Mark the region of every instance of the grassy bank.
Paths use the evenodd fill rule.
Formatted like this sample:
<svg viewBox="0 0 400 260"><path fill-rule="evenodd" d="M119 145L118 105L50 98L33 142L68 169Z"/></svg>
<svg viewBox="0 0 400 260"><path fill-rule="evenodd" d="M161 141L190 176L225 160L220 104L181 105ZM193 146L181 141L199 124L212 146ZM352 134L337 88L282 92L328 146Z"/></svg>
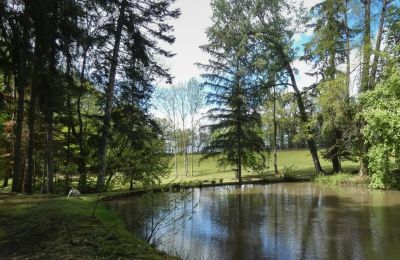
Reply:
<svg viewBox="0 0 400 260"><path fill-rule="evenodd" d="M95 196L83 196L79 198L72 198L48 196L28 196L22 195L0 194L0 259L14 258L19 259L31 258L44 259L100 259L104 258L111 259L165 259L165 255L157 251L144 242L136 238L127 230L125 225L120 218L100 204L94 218L90 217Z"/></svg>
<svg viewBox="0 0 400 260"><path fill-rule="evenodd" d="M368 188L370 181L369 177L363 176L354 175L354 174L339 173L339 174L323 176L318 176L313 180L317 183L326 185L345 186L359 187L364 188Z"/></svg>

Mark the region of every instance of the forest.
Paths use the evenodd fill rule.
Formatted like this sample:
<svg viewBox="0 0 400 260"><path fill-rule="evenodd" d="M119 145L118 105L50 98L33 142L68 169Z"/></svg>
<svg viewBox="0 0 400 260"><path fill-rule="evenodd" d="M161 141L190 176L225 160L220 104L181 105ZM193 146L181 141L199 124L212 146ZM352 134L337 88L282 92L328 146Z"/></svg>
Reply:
<svg viewBox="0 0 400 260"><path fill-rule="evenodd" d="M86 252L84 246L90 247L88 258L156 258L160 255L125 232L125 226L100 203L96 225L93 218L102 193L119 192L151 190L149 199L134 203L115 200L112 206L126 215L125 210L144 208L143 215L149 214L147 203L170 205L158 208L159 222L153 215L146 220L164 227L183 221L190 214L192 220L213 228L214 222L207 222L207 217L196 218L195 207L228 217L227 208L238 207L237 226L229 224L229 230L252 230L246 214L255 214L255 223L262 223L258 206L264 205L277 220L266 225L275 229L265 234L277 244L279 225L290 227L289 216L284 214L283 194L293 199L298 207L307 208L319 216L318 205L338 206L329 202L334 198L344 203L353 203L358 212L348 211L337 214L337 218L350 214L364 214L385 220L370 223L385 223L399 212L392 199L376 195L373 190L400 190L400 0L320 0L308 8L296 1L276 0L210 0L211 24L205 31L207 43L196 43L207 60L195 63L201 73L178 83L166 62L177 54L173 48L176 38L174 26L182 14L180 0L0 0L0 190L0 224L0 247L8 248L6 258L22 250L19 256L66 258L78 255L73 246L79 245L81 252ZM359 178L379 206L361 205L350 200L352 190L344 190L340 195L319 186L306 186L323 180L324 176L336 178ZM60 229L59 238L70 246L34 251L34 244L18 249L18 233L33 229L32 234L45 242L47 231L39 228ZM138 236L166 254L183 257L183 253L172 253L152 240L163 241L154 227L151 238ZM259 183L309 181L301 186L271 186L255 187L230 185L252 184ZM328 256L358 257L339 250L339 245L326 241ZM181 186L192 190L177 196L167 193L159 198L152 193L167 186L178 192ZM337 236L338 229L330 218L321 214L321 223ZM314 231L308 229L297 234L296 241L307 244ZM281 251L277 245L270 257L290 258L293 248ZM244 244L238 243L232 255L222 257L245 259L245 250L239 250ZM398 252L380 248L373 256L398 256ZM219 256L187 249L187 259L195 253L211 259ZM65 195L72 190L78 190L79 200L66 200ZM222 195L227 198L211 208L201 202L202 195L208 201L220 202ZM140 226L129 217L127 222L130 229L147 227L148 223ZM48 225L55 218L64 218L65 226ZM77 242L67 237L66 233L89 237ZM313 228L310 212L301 228ZM326 200L316 202L316 190L328 196ZM312 255L303 250L301 258L323 256L322 251ZM373 226L383 236L395 231ZM201 190L205 178L212 178L209 189ZM255 193L250 198L239 189L253 189ZM86 228L72 227L76 222L87 223ZM33 216L25 223L20 225L21 216ZM11 241L2 242L3 235L9 232ZM360 237L372 233L359 228ZM29 213L16 203L26 203ZM299 189L311 193L309 200Z"/></svg>

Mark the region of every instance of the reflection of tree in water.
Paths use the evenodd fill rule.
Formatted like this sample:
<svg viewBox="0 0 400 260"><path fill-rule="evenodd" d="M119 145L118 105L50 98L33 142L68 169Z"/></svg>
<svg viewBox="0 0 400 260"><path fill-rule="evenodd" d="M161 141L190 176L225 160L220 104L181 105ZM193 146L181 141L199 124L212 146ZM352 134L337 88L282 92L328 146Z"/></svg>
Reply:
<svg viewBox="0 0 400 260"><path fill-rule="evenodd" d="M398 259L399 253L396 249L400 241L400 227L397 223L400 218L400 193L390 192L372 192L353 189L340 189L316 185L309 183L288 183L261 186L221 187L194 190L194 199L180 210L192 210L191 205L192 201L201 202L191 217L182 219L174 226L176 235L166 227L160 234L164 236L160 250L172 249L180 252L179 256L192 259L202 257L209 259L317 259L325 258L342 259ZM132 230L141 231L145 239L145 212L150 211L142 197L138 197L133 204L119 205L124 210L130 211L124 216L125 220L129 213L137 228ZM169 195L153 200L168 206ZM133 219L132 215L142 215L142 222ZM131 209L126 208L131 205Z"/></svg>
<svg viewBox="0 0 400 260"><path fill-rule="evenodd" d="M161 194L152 192L145 194L142 198L145 206L144 215L145 222L144 223L144 232L146 241L151 244L158 245L164 237L173 238L175 233L179 232L179 226L178 224L191 217L199 202L193 202L192 190L182 190L178 192L170 192Z"/></svg>

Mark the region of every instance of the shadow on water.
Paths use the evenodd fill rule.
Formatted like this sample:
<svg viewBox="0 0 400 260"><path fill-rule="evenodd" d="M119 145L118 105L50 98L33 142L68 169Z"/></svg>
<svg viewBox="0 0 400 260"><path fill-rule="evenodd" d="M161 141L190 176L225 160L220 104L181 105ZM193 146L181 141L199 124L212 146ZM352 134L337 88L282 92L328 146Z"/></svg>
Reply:
<svg viewBox="0 0 400 260"><path fill-rule="evenodd" d="M372 259L398 259L400 255L398 247L400 240L400 192L384 191L370 191L347 188L335 188L306 183L282 183L282 184L218 187L202 189L194 189L191 195L198 204L190 218L183 219L174 225L175 233L169 227L162 231L163 237L157 248L168 252L172 249L181 250L191 259L202 257L206 259ZM149 222L150 209L144 205L142 197L135 197L111 202L111 206L120 212L133 232L143 236L143 228ZM159 207L164 206L161 198ZM160 193L160 197L170 195Z"/></svg>

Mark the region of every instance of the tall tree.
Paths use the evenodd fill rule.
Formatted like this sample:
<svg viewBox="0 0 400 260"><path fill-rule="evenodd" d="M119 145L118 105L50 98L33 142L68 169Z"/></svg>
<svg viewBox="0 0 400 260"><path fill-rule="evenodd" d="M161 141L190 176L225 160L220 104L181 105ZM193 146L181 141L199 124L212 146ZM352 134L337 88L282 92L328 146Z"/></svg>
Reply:
<svg viewBox="0 0 400 260"><path fill-rule="evenodd" d="M347 57L346 48L347 41L349 40L346 36L350 37L350 30L344 22L343 14L347 13L345 1L340 1L326 0L314 6L311 10L312 18L311 16L312 23L310 26L314 29L314 33L310 42L305 45L305 55L301 58L313 63L314 70L316 70L315 75L320 75L322 80L319 85L323 84L324 82L335 81L340 75L337 67L341 64L345 62ZM333 172L341 172L342 143L343 131L347 128L343 122L334 120L331 113L322 111L322 115L326 115L328 117L322 117L322 125L323 145L327 148L323 155L332 161ZM323 108L329 110L333 109L329 107L329 103L325 102ZM338 100L338 102L347 102L346 95L343 100ZM333 88L336 84L327 84ZM325 88L324 93L328 93Z"/></svg>
<svg viewBox="0 0 400 260"><path fill-rule="evenodd" d="M180 13L179 10L172 9L171 6L174 0L167 0L155 1L157 0L146 1L142 0L133 2L125 0L118 2L100 1L111 19L112 26L106 28L111 28L112 41L112 57L105 59L105 63L109 65L107 86L105 93L105 107L99 147L99 169L97 181L97 190L103 190L104 186L104 179L106 171L107 147L109 139L109 133L111 121L111 116L114 99L116 78L119 65L129 64L137 69L137 60L140 59L145 67L151 66L154 74L171 80L168 74L162 67L155 63L155 54L170 57L172 54L159 47L157 43L159 41L170 43L174 42L174 37L170 35L172 28L168 23L168 19L178 17ZM120 51L127 51L130 55L126 57L120 57ZM118 9L118 17L114 19L114 9ZM130 77L134 76L131 71L124 74Z"/></svg>
<svg viewBox="0 0 400 260"><path fill-rule="evenodd" d="M16 116L16 121L14 135L15 135L14 150L13 180L12 191L19 192L22 190L22 184L23 162L22 158L23 150L22 146L23 138L24 111L25 105L25 93L29 79L28 70L28 60L30 49L30 21L28 13L23 1L16 4L12 7L10 2L4 0L0 6L1 18L2 22L1 29L1 36L4 40L2 48L6 47L5 49L10 58L6 61L10 62L9 68L10 67L15 79L16 91L18 100Z"/></svg>
<svg viewBox="0 0 400 260"><path fill-rule="evenodd" d="M370 88L374 88L374 86L376 82L377 72L380 54L381 49L381 45L383 33L384 26L387 13L387 9L389 5L392 1L390 0L382 0L382 6L381 8L379 22L378 26L378 30L375 38L376 40L374 52L374 57L372 62L369 83Z"/></svg>
<svg viewBox="0 0 400 260"><path fill-rule="evenodd" d="M125 10L128 4L126 0L122 0L122 1L118 7L119 11L116 27L114 34L114 41L111 60L110 63L110 68L107 85L105 93L105 110L103 119L103 123L99 148L99 172L97 178L97 190L102 191L104 187L106 168L107 147L108 143L112 109L115 83L119 58L121 40L123 28L125 20Z"/></svg>
<svg viewBox="0 0 400 260"><path fill-rule="evenodd" d="M286 1L278 0L270 1L267 3L260 0L248 0L242 4L246 7L245 11L247 19L251 25L250 30L251 30L255 40L259 42L264 50L271 52L279 63L274 65L273 70L276 70L276 66L280 67L279 72L284 74L286 86L290 86L293 90L296 101L298 106L300 119L305 126L308 146L314 163L316 174L320 174L324 173L320 163L317 147L314 136L315 134L309 123L309 116L307 113L305 104L302 93L297 83L293 63L296 57L294 48L292 46L292 37L299 32L298 24L303 22L303 15L301 11L294 8L292 3L287 3ZM272 70L267 67L266 70Z"/></svg>
<svg viewBox="0 0 400 260"><path fill-rule="evenodd" d="M208 111L208 117L212 124L208 125L211 135L211 140L204 150L206 154L202 157L219 156L220 165L233 166L238 180L242 183L242 168L262 169L264 165L264 143L260 135L261 129L261 117L257 109L261 103L260 94L257 90L258 86L251 77L251 58L249 61L248 48L249 38L241 18L237 11L237 7L225 0L217 0L212 3L214 25L208 29L208 35L209 43L201 48L213 57L208 64L200 65L208 72L204 75L207 81L203 84L213 90L208 96L208 102L215 106Z"/></svg>

